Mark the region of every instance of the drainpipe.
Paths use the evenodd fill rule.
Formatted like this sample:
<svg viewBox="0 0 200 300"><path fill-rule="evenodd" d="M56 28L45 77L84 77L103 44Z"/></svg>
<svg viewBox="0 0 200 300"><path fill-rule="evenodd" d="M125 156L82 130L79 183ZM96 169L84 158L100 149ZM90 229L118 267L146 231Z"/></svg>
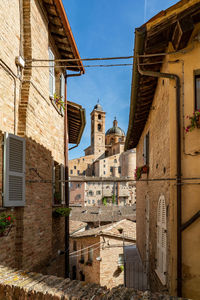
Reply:
<svg viewBox="0 0 200 300"><path fill-rule="evenodd" d="M68 157L68 140L69 142L68 135L68 127L67 108L67 78L70 77L81 76L83 73L83 71L79 71L81 72L77 74L73 74L65 75L65 99L64 104L65 108L64 115L64 156L65 176L65 203L66 207L69 207L69 187L68 183L69 179ZM69 270L69 216L68 216L66 217L65 218L65 278L69 278L70 273Z"/></svg>
<svg viewBox="0 0 200 300"><path fill-rule="evenodd" d="M181 227L182 223L181 216L182 218L181 210L182 212L181 204L182 200L181 187L181 175L182 177L181 170L181 124L180 101L180 80L179 76L175 74L158 72L150 71L145 71L141 70L139 63L139 58L137 59L138 71L141 75L146 76L161 78L167 78L173 80L175 80L176 86L176 125L177 123L176 130L177 141L176 150L177 172L176 176L177 182L177 293L180 298L182 295L182 242Z"/></svg>

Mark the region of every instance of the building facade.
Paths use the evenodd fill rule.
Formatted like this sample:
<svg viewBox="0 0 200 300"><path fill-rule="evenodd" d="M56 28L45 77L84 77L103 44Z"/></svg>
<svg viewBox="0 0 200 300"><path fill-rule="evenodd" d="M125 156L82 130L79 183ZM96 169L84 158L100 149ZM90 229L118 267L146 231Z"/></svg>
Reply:
<svg viewBox="0 0 200 300"><path fill-rule="evenodd" d="M0 263L6 266L62 276L65 274L65 257L58 256L58 249L65 249L65 222L64 218L53 219L52 213L56 206L65 206L65 186L64 181L66 171L63 166L67 166L67 153L68 143L77 142L76 135L82 130L80 125L73 133L73 125L70 119L75 110L81 125L83 120L81 115L82 109L79 105L71 103L73 110L67 106L65 99L65 85L66 69L54 67L54 59L67 58L80 58L66 15L62 2L58 0L52 1L15 1L8 2L3 0L0 4L0 21L1 25L0 34L2 42L0 49L0 92L1 96L0 105L0 214L11 215L15 218L14 225L7 236L2 233L0 239ZM85 72L81 63L75 63L73 70L80 72ZM45 68L41 67L41 62L33 62L33 59L50 60ZM67 116L69 120L69 126L66 127ZM69 140L65 137L69 136Z"/></svg>
<svg viewBox="0 0 200 300"><path fill-rule="evenodd" d="M113 122L113 127L109 129L105 132L105 113L100 104L96 104L91 114L91 144L85 151L85 156L75 159L69 160L69 172L71 181L70 204L82 205L84 200L84 205L101 205L103 198L107 198L107 203L111 204L114 203L120 205L131 205L136 202L135 193L135 185L133 182L108 182L102 183L102 178L108 178L111 180L113 178L133 178L136 164L136 153L134 149L124 152L125 134L123 130L119 127L116 118ZM85 178L84 190L77 188L77 182L72 182L79 179L75 177L80 177L83 182ZM81 194L81 201L75 200L75 194ZM96 182L88 182L91 177Z"/></svg>
<svg viewBox="0 0 200 300"><path fill-rule="evenodd" d="M124 256L123 247L134 244L136 239L136 225L134 222L127 220L122 220L118 222L93 229L86 230L82 232L78 232L70 235L70 259L72 268L71 279L77 279L81 281L85 281L87 283L95 283L111 288L120 284L124 284Z"/></svg>
<svg viewBox="0 0 200 300"><path fill-rule="evenodd" d="M145 59L139 57L134 61L132 90L129 126L125 149L136 147L137 155L137 167L148 166L148 172L142 175L143 182L138 179L137 184L137 212L136 216L137 226L137 246L143 261L148 261L148 270L151 289L156 290L165 290L172 294L199 300L200 291L199 262L199 251L200 245L199 234L200 230L199 209L199 172L200 162L199 158L200 148L199 139L200 135L199 128L199 73L200 65L198 60L200 47L199 36L200 20L199 16L200 8L200 1L180 1L175 5L156 16L136 31L135 40L135 55L147 54Z"/></svg>

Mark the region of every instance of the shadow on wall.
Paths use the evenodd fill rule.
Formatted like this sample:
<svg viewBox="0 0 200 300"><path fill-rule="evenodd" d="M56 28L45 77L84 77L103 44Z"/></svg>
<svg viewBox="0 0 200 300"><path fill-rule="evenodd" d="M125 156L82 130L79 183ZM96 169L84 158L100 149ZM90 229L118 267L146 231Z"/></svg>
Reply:
<svg viewBox="0 0 200 300"><path fill-rule="evenodd" d="M26 200L25 207L3 208L1 196L0 197L0 212L10 213L15 217L14 226L8 236L0 237L0 264L5 266L14 268L40 272L46 274L53 274L59 276L64 276L64 255L58 256L58 250L65 250L65 225L65 221L63 217L57 219L52 218L53 190L52 172L53 160L51 152L43 146L30 138L26 138L26 156L25 165L26 173L25 196ZM3 191L3 145L0 149L0 196ZM0 134L0 143L2 146L3 136L2 131Z"/></svg>

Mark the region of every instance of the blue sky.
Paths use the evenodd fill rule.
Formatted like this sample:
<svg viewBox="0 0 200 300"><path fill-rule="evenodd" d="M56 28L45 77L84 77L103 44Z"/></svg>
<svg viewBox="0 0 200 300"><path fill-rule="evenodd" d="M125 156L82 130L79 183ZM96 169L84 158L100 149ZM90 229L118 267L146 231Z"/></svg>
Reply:
<svg viewBox="0 0 200 300"><path fill-rule="evenodd" d="M85 0L63 0L63 2L81 58L98 57L129 56L133 55L134 43L134 30L160 11L176 3L178 1L160 0ZM100 103L106 113L106 130L112 127L112 123L115 116L116 116L120 127L126 132L128 127L130 97L131 85L132 67L127 67L97 68L87 68L84 76L68 78L68 100L76 102L82 105L86 110L86 119L87 123L80 145L76 149L69 151L69 159L75 158L84 155L83 149L90 145L90 114L99 97ZM128 63L133 61L114 61L114 63ZM112 60L107 63L113 63Z"/></svg>

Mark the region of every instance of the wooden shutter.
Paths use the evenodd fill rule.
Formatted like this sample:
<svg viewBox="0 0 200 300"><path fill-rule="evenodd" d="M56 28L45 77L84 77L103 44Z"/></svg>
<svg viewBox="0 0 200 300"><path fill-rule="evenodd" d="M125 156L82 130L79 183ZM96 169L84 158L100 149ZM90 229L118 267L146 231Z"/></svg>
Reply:
<svg viewBox="0 0 200 300"><path fill-rule="evenodd" d="M143 155L144 163L145 165L149 165L149 131L146 136L145 134L143 148Z"/></svg>
<svg viewBox="0 0 200 300"><path fill-rule="evenodd" d="M12 134L5 133L4 138L4 186L3 199L3 203L5 207L21 206L25 206L25 150L26 152L25 145L25 139Z"/></svg>
<svg viewBox="0 0 200 300"><path fill-rule="evenodd" d="M53 98L55 91L55 76L54 61L50 61L49 64L49 90L50 96L52 96ZM49 60L54 60L54 58L55 58L53 53L51 49L50 48L48 49L49 53Z"/></svg>

